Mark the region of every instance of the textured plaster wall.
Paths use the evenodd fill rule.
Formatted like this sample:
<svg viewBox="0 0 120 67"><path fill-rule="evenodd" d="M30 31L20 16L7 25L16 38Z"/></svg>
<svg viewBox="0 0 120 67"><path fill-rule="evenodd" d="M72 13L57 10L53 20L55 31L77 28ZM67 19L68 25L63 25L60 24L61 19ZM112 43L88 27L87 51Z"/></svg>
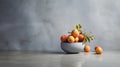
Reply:
<svg viewBox="0 0 120 67"><path fill-rule="evenodd" d="M83 27L84 30L93 32L96 38L97 39L93 41L89 44L92 46L93 49L95 45L99 45L103 47L104 50L120 50L120 30L119 32L120 26L120 1L118 0L0 0L0 50L30 50L49 51L62 51L60 47L60 37L61 35L66 33L74 28L75 25L80 23Z"/></svg>

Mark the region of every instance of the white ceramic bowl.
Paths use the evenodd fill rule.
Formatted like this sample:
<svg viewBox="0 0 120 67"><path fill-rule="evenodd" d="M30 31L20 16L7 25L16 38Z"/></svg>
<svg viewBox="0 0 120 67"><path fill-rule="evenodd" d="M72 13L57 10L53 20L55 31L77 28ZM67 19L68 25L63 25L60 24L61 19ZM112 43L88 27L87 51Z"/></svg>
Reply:
<svg viewBox="0 0 120 67"><path fill-rule="evenodd" d="M64 52L69 53L73 53L71 54L75 53L74 54L81 52L79 51L83 51L85 45L81 42L77 42L79 43L61 43L61 48L62 48Z"/></svg>

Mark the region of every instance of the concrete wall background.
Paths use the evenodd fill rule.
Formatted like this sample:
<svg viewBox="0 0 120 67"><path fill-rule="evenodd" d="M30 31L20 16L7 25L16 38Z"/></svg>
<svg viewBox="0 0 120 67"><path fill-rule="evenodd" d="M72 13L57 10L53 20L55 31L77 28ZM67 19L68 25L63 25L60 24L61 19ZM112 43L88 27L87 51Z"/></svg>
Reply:
<svg viewBox="0 0 120 67"><path fill-rule="evenodd" d="M30 50L49 51L62 51L60 48L60 36L63 34L67 33L67 32L72 30L76 24L82 24L84 30L88 31L92 31L96 37L96 40L92 41L90 44L92 47L93 49L95 45L99 45L103 47L104 50L120 50L119 46L120 44L120 30L119 32L120 26L120 3L119 5L120 1L118 0L85 0L0 0L0 50Z"/></svg>

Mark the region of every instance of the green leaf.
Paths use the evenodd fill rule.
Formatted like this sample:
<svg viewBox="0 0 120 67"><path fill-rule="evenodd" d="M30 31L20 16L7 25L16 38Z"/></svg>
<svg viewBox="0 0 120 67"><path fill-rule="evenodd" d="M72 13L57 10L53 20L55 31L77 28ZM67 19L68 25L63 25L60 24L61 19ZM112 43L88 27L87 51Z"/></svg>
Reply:
<svg viewBox="0 0 120 67"><path fill-rule="evenodd" d="M85 38L83 43L85 43L89 42L90 44L90 38L88 36L84 35Z"/></svg>
<svg viewBox="0 0 120 67"><path fill-rule="evenodd" d="M79 28L81 28L83 27L79 24L78 23Z"/></svg>
<svg viewBox="0 0 120 67"><path fill-rule="evenodd" d="M79 24L77 24L76 27L76 29L80 30L79 29L83 27Z"/></svg>
<svg viewBox="0 0 120 67"><path fill-rule="evenodd" d="M83 42L84 44L87 43L87 39L85 35L84 36L84 41Z"/></svg>
<svg viewBox="0 0 120 67"><path fill-rule="evenodd" d="M86 38L87 40L90 44L90 39L87 35Z"/></svg>
<svg viewBox="0 0 120 67"><path fill-rule="evenodd" d="M79 29L78 25L76 25L76 29Z"/></svg>

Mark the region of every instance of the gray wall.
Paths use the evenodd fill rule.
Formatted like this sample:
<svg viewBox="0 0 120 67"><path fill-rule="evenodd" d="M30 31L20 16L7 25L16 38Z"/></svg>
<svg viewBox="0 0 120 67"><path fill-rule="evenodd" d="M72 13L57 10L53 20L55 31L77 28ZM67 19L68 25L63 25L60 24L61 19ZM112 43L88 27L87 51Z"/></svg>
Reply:
<svg viewBox="0 0 120 67"><path fill-rule="evenodd" d="M61 51L60 46L60 37L61 35L66 33L67 35L67 32L72 30L76 24L82 24L84 30L93 32L96 38L97 39L93 41L89 44L92 46L93 49L95 45L99 45L103 47L104 50L120 50L119 45L120 47L120 33L119 29L120 23L120 1L118 0L0 0L0 50L30 50L49 51Z"/></svg>

